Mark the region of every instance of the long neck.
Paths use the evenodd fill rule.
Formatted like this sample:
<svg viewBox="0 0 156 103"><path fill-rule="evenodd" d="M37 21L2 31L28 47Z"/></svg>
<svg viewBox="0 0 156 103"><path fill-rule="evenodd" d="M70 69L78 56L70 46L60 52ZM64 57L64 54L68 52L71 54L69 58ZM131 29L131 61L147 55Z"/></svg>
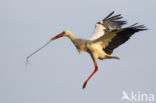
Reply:
<svg viewBox="0 0 156 103"><path fill-rule="evenodd" d="M66 37L70 38L70 39L72 42L77 39L74 35L70 34Z"/></svg>

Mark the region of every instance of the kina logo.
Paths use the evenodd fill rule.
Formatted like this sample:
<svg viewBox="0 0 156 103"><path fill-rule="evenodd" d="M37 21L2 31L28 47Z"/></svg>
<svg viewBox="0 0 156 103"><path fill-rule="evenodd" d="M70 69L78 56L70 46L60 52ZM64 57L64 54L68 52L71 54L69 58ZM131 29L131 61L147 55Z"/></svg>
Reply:
<svg viewBox="0 0 156 103"><path fill-rule="evenodd" d="M122 95L121 100L124 100L122 101L126 100L132 102L144 102L142 103L147 102L153 102L154 103L154 98L155 100L154 95L155 94L149 93L150 94L144 93L143 93L139 91L136 92L132 91L129 93L124 92L126 91L122 91Z"/></svg>

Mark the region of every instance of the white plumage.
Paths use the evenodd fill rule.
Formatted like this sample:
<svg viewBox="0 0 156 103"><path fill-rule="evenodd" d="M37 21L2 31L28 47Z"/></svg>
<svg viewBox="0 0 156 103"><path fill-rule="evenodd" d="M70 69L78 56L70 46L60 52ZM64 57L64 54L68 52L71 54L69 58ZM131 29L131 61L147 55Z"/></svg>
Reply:
<svg viewBox="0 0 156 103"><path fill-rule="evenodd" d="M93 34L90 38L90 40L94 40L102 36L102 34L103 36L105 32L104 29L106 29L103 25L97 24L96 24L94 33Z"/></svg>

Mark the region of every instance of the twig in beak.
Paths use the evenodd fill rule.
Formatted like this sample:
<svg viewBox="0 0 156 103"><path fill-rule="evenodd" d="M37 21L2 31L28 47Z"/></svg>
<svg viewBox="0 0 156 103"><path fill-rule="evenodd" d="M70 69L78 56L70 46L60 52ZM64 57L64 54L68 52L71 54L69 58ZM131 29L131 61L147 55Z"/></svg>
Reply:
<svg viewBox="0 0 156 103"><path fill-rule="evenodd" d="M28 59L32 56L43 48L47 46L52 40L49 41L44 45L38 49L28 56L27 56L26 60L26 64L30 64L29 60Z"/></svg>

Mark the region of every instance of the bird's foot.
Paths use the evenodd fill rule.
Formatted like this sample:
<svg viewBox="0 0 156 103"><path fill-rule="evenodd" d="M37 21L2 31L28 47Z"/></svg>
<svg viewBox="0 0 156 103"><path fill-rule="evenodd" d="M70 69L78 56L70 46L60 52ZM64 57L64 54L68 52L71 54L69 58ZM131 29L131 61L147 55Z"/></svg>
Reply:
<svg viewBox="0 0 156 103"><path fill-rule="evenodd" d="M87 83L86 81L85 81L82 88L83 89L86 87Z"/></svg>

